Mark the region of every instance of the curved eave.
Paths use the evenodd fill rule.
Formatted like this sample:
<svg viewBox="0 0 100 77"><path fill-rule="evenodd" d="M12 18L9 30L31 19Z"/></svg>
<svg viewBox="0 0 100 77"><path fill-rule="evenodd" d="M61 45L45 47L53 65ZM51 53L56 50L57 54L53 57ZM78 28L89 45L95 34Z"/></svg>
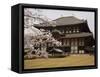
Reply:
<svg viewBox="0 0 100 77"><path fill-rule="evenodd" d="M87 37L92 36L93 38L93 34L91 33L87 33L83 32L85 33L81 33L71 34L67 34L64 36L60 38L76 38L83 37Z"/></svg>
<svg viewBox="0 0 100 77"><path fill-rule="evenodd" d="M73 26L77 25L84 24L84 22L79 22L81 23L69 24L56 24L53 26L51 25L45 26L37 24L38 25L34 25L34 27L41 28L48 28L53 27L51 28L56 27L60 27L69 26Z"/></svg>

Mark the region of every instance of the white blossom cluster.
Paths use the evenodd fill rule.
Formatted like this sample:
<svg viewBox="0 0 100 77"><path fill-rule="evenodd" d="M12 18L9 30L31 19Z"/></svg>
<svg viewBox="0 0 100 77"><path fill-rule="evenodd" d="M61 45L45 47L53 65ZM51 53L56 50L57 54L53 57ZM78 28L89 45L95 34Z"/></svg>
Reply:
<svg viewBox="0 0 100 77"><path fill-rule="evenodd" d="M51 33L47 31L43 30L40 30L34 27L34 23L35 25L37 20L39 23L40 21L45 22L45 19L42 18L38 19L40 20L36 19L40 17L36 14L36 17L34 13L34 16L33 14L30 10L26 9L24 15L24 46L25 50L27 47L29 50L27 54L30 58L32 55L32 51L36 51L35 52L37 55L38 57L40 52L42 56L47 57L48 53L47 55L46 49L46 45L49 41L51 44L54 44L58 46L59 45L61 45L61 43L53 38ZM39 46L40 44L44 46L45 47L41 50L37 49L37 50L33 47L35 46ZM47 22L49 23L48 20ZM37 24L39 24L38 22ZM50 23L51 25L51 22Z"/></svg>

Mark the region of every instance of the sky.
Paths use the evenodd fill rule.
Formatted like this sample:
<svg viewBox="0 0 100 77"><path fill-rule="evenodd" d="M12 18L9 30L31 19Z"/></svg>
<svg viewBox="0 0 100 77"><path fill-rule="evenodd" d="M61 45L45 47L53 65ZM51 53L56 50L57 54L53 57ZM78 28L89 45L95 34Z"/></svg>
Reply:
<svg viewBox="0 0 100 77"><path fill-rule="evenodd" d="M91 33L92 31L94 36L94 25L95 27L94 20L94 12L78 11L64 10L48 9L40 9L28 8L28 10L30 10L33 14L36 13L40 15L41 15L45 16L51 20L53 20L61 17L74 16L77 18L87 20L88 22L89 29L91 30ZM27 9L27 8L26 7L26 9Z"/></svg>

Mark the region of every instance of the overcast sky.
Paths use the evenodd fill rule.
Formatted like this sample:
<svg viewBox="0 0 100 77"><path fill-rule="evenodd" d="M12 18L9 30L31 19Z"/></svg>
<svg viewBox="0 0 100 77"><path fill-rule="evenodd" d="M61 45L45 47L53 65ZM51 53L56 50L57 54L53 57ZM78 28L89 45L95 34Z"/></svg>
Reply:
<svg viewBox="0 0 100 77"><path fill-rule="evenodd" d="M52 20L56 19L63 16L63 17L68 16L74 16L80 19L83 19L88 21L88 25L90 29L93 33L94 36L94 25L95 27L94 22L94 12L78 11L74 11L66 10L62 10L48 9L37 9L39 10L32 8L27 8L33 13L37 13L41 15L43 15Z"/></svg>

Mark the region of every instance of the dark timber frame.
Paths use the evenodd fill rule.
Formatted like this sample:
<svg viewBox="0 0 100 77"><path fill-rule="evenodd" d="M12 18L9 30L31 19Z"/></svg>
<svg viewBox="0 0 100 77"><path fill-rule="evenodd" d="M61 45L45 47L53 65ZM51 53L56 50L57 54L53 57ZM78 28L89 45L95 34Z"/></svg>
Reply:
<svg viewBox="0 0 100 77"><path fill-rule="evenodd" d="M94 45L94 41L93 43L94 40L93 35L88 26L87 21L88 20L80 20L74 17L75 16L71 16L69 17L65 17L59 18L53 21L56 21L60 19L60 21L58 21L60 23L61 22L62 24L59 25L58 23L58 25L54 27L50 26L36 25L35 27L39 29L43 29L47 31L48 31L52 32L51 33L56 31L54 30L58 31L58 34L54 34L57 36L57 35L60 37L56 37L54 38L58 40L61 41L62 45L63 48L67 50L64 51L68 51L70 53L75 53L73 54L77 53L75 54L79 53L83 54L81 53L88 53L84 51L85 47L90 46L90 47ZM63 24L61 21L62 20L66 19L65 20L65 21L69 20L69 18L73 19L77 21L79 20L79 23L73 24L72 25L73 21L71 24L68 24L65 22L64 21L65 25L61 25ZM68 44L69 42L69 46Z"/></svg>
<svg viewBox="0 0 100 77"><path fill-rule="evenodd" d="M98 67L98 61L97 63L98 59L97 61L98 57L98 52L97 54L98 48L98 9L96 8L88 8L78 7L74 7L58 6L43 5L27 4L18 4L13 6L12 5L11 12L11 22L12 20L11 25L11 70L12 70L19 73L24 73L37 72L41 72L56 71L72 70L87 69L94 69ZM36 8L47 9L51 9L66 10L82 11L87 11L96 13L95 14L95 20L94 18L95 26L95 43L94 41L95 47L95 65L89 66L84 66L66 67L50 68L34 69L29 69L25 70L24 67L24 57L23 59L24 55L23 57L24 53L24 8Z"/></svg>

